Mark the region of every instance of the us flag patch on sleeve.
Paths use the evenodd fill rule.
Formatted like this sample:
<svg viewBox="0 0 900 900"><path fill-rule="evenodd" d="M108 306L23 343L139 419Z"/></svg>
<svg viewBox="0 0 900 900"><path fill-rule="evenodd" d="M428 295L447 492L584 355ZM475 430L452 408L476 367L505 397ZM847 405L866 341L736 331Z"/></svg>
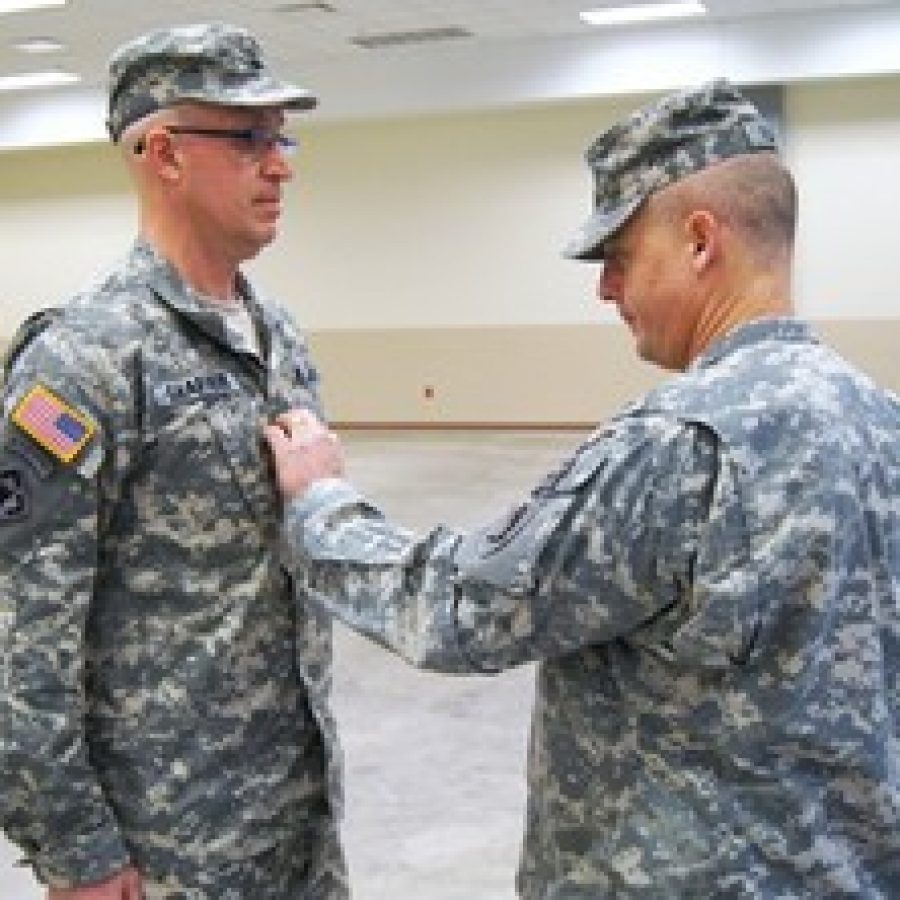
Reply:
<svg viewBox="0 0 900 900"><path fill-rule="evenodd" d="M11 420L42 447L56 458L65 463L71 462L90 440L96 429L92 422L44 386L38 384L33 386L13 410Z"/></svg>

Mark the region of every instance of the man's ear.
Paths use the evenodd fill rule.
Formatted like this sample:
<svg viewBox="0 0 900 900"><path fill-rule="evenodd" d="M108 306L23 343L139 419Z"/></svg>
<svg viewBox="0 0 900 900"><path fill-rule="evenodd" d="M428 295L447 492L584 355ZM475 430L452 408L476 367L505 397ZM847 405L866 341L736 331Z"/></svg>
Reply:
<svg viewBox="0 0 900 900"><path fill-rule="evenodd" d="M705 210L694 210L687 218L685 224L692 264L698 274L708 268L718 257L721 252L721 224L712 212Z"/></svg>
<svg viewBox="0 0 900 900"><path fill-rule="evenodd" d="M140 154L145 157L148 163L160 178L168 182L175 182L181 177L182 167L182 159L168 132L161 128L159 129L153 128L146 133L140 143Z"/></svg>

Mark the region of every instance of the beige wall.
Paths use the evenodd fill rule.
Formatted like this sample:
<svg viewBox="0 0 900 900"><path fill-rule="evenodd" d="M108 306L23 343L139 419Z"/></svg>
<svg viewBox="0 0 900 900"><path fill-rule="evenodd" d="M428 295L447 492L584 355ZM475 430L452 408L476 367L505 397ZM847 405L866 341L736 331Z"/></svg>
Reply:
<svg viewBox="0 0 900 900"><path fill-rule="evenodd" d="M595 421L659 377L633 357L627 333L593 299L593 267L562 261L558 250L589 208L589 176L580 159L590 137L642 99L631 97L476 113L326 125L301 119L302 148L280 240L249 268L260 285L287 305L310 332L333 418L346 422L497 423L581 423ZM900 318L896 305L900 255L894 248L900 193L895 171L900 152L900 77L793 86L786 91L786 152L801 184L802 222L798 243L797 296L799 310L879 380L900 390ZM31 310L60 300L128 246L134 227L134 206L113 150L102 145L0 154L0 244L3 255L0 337Z"/></svg>
<svg viewBox="0 0 900 900"><path fill-rule="evenodd" d="M790 89L787 93L786 118L789 126L788 161L798 176L801 214L796 271L796 295L800 314L812 317L835 318L900 318L900 253L897 246L900 217L900 77L880 79L866 79Z"/></svg>
<svg viewBox="0 0 900 900"><path fill-rule="evenodd" d="M635 359L630 335L623 326L595 324L473 328L321 331L311 334L311 343L317 362L325 374L323 396L334 421L343 424L389 425L546 426L591 426L666 377L664 373ZM825 320L813 322L819 335L879 382L900 393L900 320Z"/></svg>
<svg viewBox="0 0 900 900"><path fill-rule="evenodd" d="M29 152L0 152L0 252L3 275L0 290L0 335L9 335L15 323L37 308L59 303L128 246L135 229L135 209L124 174L112 149L104 145L90 145L61 149L40 149Z"/></svg>

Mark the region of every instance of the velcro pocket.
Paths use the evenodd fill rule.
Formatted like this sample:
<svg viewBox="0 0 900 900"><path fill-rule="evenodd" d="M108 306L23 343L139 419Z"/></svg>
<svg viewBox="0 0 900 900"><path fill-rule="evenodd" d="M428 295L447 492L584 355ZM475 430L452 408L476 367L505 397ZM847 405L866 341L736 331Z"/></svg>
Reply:
<svg viewBox="0 0 900 900"><path fill-rule="evenodd" d="M602 440L605 432L597 431L556 469L545 477L533 491L527 500L487 527L472 533L463 540L457 552L458 567L461 577L479 580L513 593L528 593L534 586L539 562L547 545L558 532L563 521L582 489L603 465L607 455Z"/></svg>
<svg viewBox="0 0 900 900"><path fill-rule="evenodd" d="M534 498L512 510L509 514L486 527L471 533L463 539L457 551L457 566L460 577L483 582L512 593L526 594L533 588L538 561L546 545L574 501L574 495Z"/></svg>

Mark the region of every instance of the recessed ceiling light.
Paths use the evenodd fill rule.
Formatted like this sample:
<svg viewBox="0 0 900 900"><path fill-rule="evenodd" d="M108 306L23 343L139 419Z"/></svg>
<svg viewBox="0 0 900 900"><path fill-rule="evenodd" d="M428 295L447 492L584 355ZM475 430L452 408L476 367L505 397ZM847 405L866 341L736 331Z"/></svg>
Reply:
<svg viewBox="0 0 900 900"><path fill-rule="evenodd" d="M57 52L64 49L64 45L59 41L53 38L47 37L31 37L14 44L13 47L22 52L32 54L45 54Z"/></svg>
<svg viewBox="0 0 900 900"><path fill-rule="evenodd" d="M349 39L350 43L365 49L376 49L406 45L420 44L443 41L460 38L469 38L473 36L471 32L459 26L449 26L445 27L425 28L407 31L385 32L374 34L353 36Z"/></svg>
<svg viewBox="0 0 900 900"><path fill-rule="evenodd" d="M64 6L68 0L0 0L0 14L32 10L43 8Z"/></svg>
<svg viewBox="0 0 900 900"><path fill-rule="evenodd" d="M316 12L333 13L337 11L331 3L325 2L286 2L279 4L272 9L276 13L285 14L309 12Z"/></svg>
<svg viewBox="0 0 900 900"><path fill-rule="evenodd" d="M62 86L81 81L80 76L72 73L60 71L46 71L14 75L0 76L0 92L5 91L25 90L34 88Z"/></svg>
<svg viewBox="0 0 900 900"><path fill-rule="evenodd" d="M653 3L619 7L591 9L580 13L580 18L588 24L597 26L629 24L666 19L691 17L706 14L707 10L702 2L671 2L667 3Z"/></svg>

